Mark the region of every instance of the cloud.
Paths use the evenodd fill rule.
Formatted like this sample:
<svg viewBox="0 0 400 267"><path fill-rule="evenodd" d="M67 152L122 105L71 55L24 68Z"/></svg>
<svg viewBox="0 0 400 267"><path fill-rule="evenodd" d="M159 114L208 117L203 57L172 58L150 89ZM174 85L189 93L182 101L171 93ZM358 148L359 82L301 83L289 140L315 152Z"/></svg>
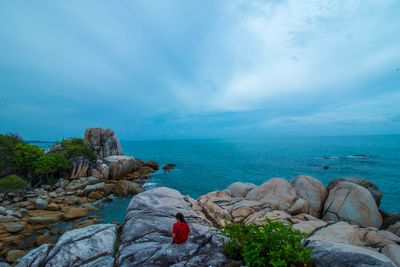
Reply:
<svg viewBox="0 0 400 267"><path fill-rule="evenodd" d="M229 131L237 136L256 135L262 136L272 131L293 133L299 125L330 129L327 133L336 133L348 128L347 124L356 122L360 130L355 132L368 134L370 129L380 128L387 132L399 132L398 127L391 123L400 111L393 99L398 100L400 76L397 70L400 60L399 1L338 1L332 2L310 1L169 1L164 3L121 1L117 4L106 1L43 1L34 2L0 2L0 40L3 48L0 52L0 87L1 131L17 131L28 138L40 139L43 135L42 128L49 128L47 136L55 139L62 135L80 135L82 128L94 126L113 127L125 138L172 138L177 134L188 137L229 136Z"/></svg>

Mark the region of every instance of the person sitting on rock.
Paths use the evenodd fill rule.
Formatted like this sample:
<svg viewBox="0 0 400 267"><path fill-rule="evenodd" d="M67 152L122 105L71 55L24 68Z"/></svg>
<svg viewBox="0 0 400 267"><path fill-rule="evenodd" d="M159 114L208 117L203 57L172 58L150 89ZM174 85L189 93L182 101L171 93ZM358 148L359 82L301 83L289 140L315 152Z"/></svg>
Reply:
<svg viewBox="0 0 400 267"><path fill-rule="evenodd" d="M184 217L182 213L178 213L176 214L176 218L177 222L173 225L172 238L173 236L173 243L180 244L185 243L187 240L190 233L190 229L187 223L184 218Z"/></svg>

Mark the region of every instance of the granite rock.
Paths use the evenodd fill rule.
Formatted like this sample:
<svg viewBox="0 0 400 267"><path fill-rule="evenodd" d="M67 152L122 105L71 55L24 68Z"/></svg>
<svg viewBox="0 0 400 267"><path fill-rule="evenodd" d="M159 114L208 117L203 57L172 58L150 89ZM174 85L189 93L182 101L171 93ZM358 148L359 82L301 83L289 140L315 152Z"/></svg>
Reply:
<svg viewBox="0 0 400 267"><path fill-rule="evenodd" d="M168 266L172 265L177 266L224 266L231 261L225 257L220 239L222 237L218 231L212 227L212 223L192 210L190 202L177 191L169 188L161 187L134 196L130 202L121 235L121 243L117 255L118 266ZM175 216L177 212L183 213L191 229L191 233L187 242L183 244L179 245L171 243L172 239L171 234L173 225L176 221Z"/></svg>
<svg viewBox="0 0 400 267"><path fill-rule="evenodd" d="M332 242L320 241L311 241L307 243L307 247L311 248L313 252L312 255L312 261L315 267L327 267L325 266L336 267L348 266L357 267L377 266L388 267L392 267L396 266L391 259L384 255L375 251L376 250L351 245Z"/></svg>
<svg viewBox="0 0 400 267"><path fill-rule="evenodd" d="M357 184L348 182L339 182L334 188L330 190L327 200L325 201L323 213L323 220L328 221L346 221L352 224L368 227L370 226L378 228L382 225L382 218L374 199L369 191L363 187Z"/></svg>

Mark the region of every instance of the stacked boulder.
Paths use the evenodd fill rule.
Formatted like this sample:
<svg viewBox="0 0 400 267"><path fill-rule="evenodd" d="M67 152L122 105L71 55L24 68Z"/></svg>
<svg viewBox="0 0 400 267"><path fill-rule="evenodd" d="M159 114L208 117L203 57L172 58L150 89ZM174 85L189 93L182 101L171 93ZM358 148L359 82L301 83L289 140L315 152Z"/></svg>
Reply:
<svg viewBox="0 0 400 267"><path fill-rule="evenodd" d="M94 206L106 201L112 201L111 194L123 197L135 195L143 191L143 184L158 167L158 163L151 161L145 162L130 156L124 156L118 139L112 130L105 130L97 128L86 129L85 142L93 144L92 148L100 147L97 160L79 159L73 162L72 175L67 179L61 178L53 185L46 185L31 191L0 193L0 261L5 258L11 264L26 251L44 243L55 243L63 232L56 229L56 224L60 221L66 221L73 222L72 228L79 228L102 222L97 216L91 216L90 211L98 209Z"/></svg>
<svg viewBox="0 0 400 267"><path fill-rule="evenodd" d="M126 180L137 179L146 179L151 178L150 174L158 169L158 164L153 161L144 162L131 156L124 156L120 142L118 138L111 129L93 128L89 128L85 130L84 138L84 142L92 149L98 160L82 159L84 158L76 159L72 164L70 178L73 179L77 179L90 176L95 177L100 179L111 180L128 179Z"/></svg>
<svg viewBox="0 0 400 267"><path fill-rule="evenodd" d="M84 141L87 145L91 147L99 159L102 159L109 156L115 156L124 155L122 149L120 142L117 136L114 135L114 131L110 129L94 128L88 128L85 132L84 137Z"/></svg>
<svg viewBox="0 0 400 267"><path fill-rule="evenodd" d="M313 259L315 266L341 266L352 257L365 264L388 266L399 265L400 245L400 218L388 220L387 230L380 229L383 221L382 216L378 208L382 195L376 185L362 178L345 177L336 179L330 182L326 189L317 179L310 176L298 176L289 183L283 178L274 178L259 186L253 184L236 182L224 190L212 192L202 196L197 201L207 217L223 228L226 222L231 223L236 223L241 221L245 224L255 223L261 225L266 223L265 218L286 223L292 224L294 228L310 234L306 244L314 250Z"/></svg>
<svg viewBox="0 0 400 267"><path fill-rule="evenodd" d="M30 252L19 261L17 266L54 266L49 263L59 266L70 266L90 264L92 266L131 266L135 265L146 266L224 266L241 263L231 261L224 255L221 234L212 225L224 226L225 221L264 224L266 218L284 223L309 234L304 244L313 250L312 258L314 266L400 266L400 240L395 226L399 220L396 216L389 217L384 221L387 231L373 226L380 221L363 216L368 212L372 218L379 218L376 201L368 189L356 182L351 184L351 180L336 182L336 186L328 186L329 192L318 180L308 176L299 176L289 183L282 178L274 178L259 186L247 183L234 183L224 190L212 192L200 197L197 201L174 190L163 187L144 192L133 197L128 208L124 223L118 232L113 225L98 225L68 232L54 245L46 244ZM182 245L171 244L171 231L177 211L183 213L192 230L188 242ZM367 202L372 207L366 208L359 202ZM113 249L109 244L116 242ZM339 200L334 199L337 194Z"/></svg>
<svg viewBox="0 0 400 267"><path fill-rule="evenodd" d="M124 223L120 229L111 224L96 225L66 232L55 245L45 244L30 252L17 262L17 267L40 266L110 266L204 266L227 266L233 262L224 255L221 239L223 237L201 211L195 200L184 196L172 189L161 187L143 193L133 197L129 205ZM191 232L188 242L179 245L172 243L171 232L177 210L183 213L191 228Z"/></svg>

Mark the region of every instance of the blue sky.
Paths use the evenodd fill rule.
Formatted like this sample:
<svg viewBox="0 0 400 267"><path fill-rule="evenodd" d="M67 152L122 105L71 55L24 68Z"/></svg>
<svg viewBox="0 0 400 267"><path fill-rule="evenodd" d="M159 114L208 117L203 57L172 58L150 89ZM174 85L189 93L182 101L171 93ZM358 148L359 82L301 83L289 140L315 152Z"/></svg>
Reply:
<svg viewBox="0 0 400 267"><path fill-rule="evenodd" d="M60 0L18 1L6 0L0 3L0 132L16 132L26 139L56 140L70 136L82 136L86 127L113 128L121 139L167 139L261 137L276 136L400 134L400 4L399 0L331 1L144 1Z"/></svg>

